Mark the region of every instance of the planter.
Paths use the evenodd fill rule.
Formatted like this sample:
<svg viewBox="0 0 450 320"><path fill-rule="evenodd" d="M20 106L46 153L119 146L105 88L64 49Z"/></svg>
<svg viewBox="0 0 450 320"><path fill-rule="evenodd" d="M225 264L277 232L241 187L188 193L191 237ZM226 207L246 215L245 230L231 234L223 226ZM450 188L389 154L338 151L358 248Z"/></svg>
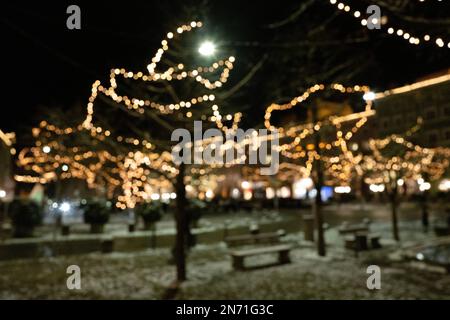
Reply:
<svg viewBox="0 0 450 320"><path fill-rule="evenodd" d="M15 225L17 226L14 226L13 236L16 238L25 238L32 237L33 235L33 233L34 227L28 226L21 226Z"/></svg>
<svg viewBox="0 0 450 320"><path fill-rule="evenodd" d="M260 232L259 226L256 224L252 224L249 226L249 230L250 234L255 235L259 234Z"/></svg>
<svg viewBox="0 0 450 320"><path fill-rule="evenodd" d="M104 225L108 223L110 216L111 208L109 203L105 201L94 200L90 200L80 206L84 213L84 222L90 225L91 233L96 234L103 233Z"/></svg>
<svg viewBox="0 0 450 320"><path fill-rule="evenodd" d="M138 219L142 219L143 225L143 229L147 231L154 231L156 228L156 223L161 220L162 214L162 208L160 203L156 202L150 203L143 203L136 207L135 213Z"/></svg>
<svg viewBox="0 0 450 320"><path fill-rule="evenodd" d="M104 239L101 243L101 252L104 253L111 253L113 252L114 244L113 239Z"/></svg>
<svg viewBox="0 0 450 320"><path fill-rule="evenodd" d="M440 237L441 236L446 236L450 235L450 229L449 227L441 226L436 226L434 229L436 236Z"/></svg>
<svg viewBox="0 0 450 320"><path fill-rule="evenodd" d="M91 224L90 232L93 234L100 234L104 232L104 224Z"/></svg>
<svg viewBox="0 0 450 320"><path fill-rule="evenodd" d="M9 205L10 211L11 220L13 227L13 236L19 238L32 237L34 228L39 225L42 219L41 208L35 203L31 201L22 199L16 199Z"/></svg>
<svg viewBox="0 0 450 320"><path fill-rule="evenodd" d="M155 223L153 222L148 222L144 221L144 230L148 231L152 230L152 232L155 228Z"/></svg>
<svg viewBox="0 0 450 320"><path fill-rule="evenodd" d="M12 226L8 224L9 225L3 224L5 225L0 225L0 241L10 238L13 236L13 231Z"/></svg>
<svg viewBox="0 0 450 320"><path fill-rule="evenodd" d="M193 220L191 223L192 228L194 229L199 228L199 220Z"/></svg>
<svg viewBox="0 0 450 320"><path fill-rule="evenodd" d="M66 236L70 235L70 226L66 225L62 225L61 230L61 235Z"/></svg>
<svg viewBox="0 0 450 320"><path fill-rule="evenodd" d="M315 219L314 215L303 215L303 224L304 238L306 241L310 241L313 242L314 240L314 225Z"/></svg>

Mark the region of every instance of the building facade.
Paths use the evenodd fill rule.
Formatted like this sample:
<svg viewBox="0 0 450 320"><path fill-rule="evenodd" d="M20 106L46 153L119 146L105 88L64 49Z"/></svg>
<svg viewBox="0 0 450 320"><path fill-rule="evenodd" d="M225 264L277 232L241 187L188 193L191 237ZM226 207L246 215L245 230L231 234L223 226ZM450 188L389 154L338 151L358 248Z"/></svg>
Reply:
<svg viewBox="0 0 450 320"><path fill-rule="evenodd" d="M421 128L414 136L414 141L420 145L426 147L450 147L450 71L439 75L436 75L410 85L376 94L375 107L377 113L375 119L377 123L378 133L381 138L391 134L402 134L406 132L416 124L419 117L424 121Z"/></svg>

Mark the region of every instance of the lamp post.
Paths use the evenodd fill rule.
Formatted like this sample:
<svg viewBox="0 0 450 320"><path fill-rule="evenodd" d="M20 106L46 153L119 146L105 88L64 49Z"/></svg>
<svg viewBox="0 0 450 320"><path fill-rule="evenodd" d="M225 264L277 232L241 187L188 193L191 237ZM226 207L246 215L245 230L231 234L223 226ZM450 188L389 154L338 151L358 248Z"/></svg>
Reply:
<svg viewBox="0 0 450 320"><path fill-rule="evenodd" d="M319 130L315 130L314 135L314 147L318 155L318 159L314 162L315 180L314 182L316 191L316 195L315 200L313 206L318 237L317 242L318 256L326 256L326 247L324 235L323 220L322 205L323 203L321 193L324 181L323 170L321 156L320 144L321 136ZM318 103L316 102L312 109L312 117L313 123L318 123Z"/></svg>
<svg viewBox="0 0 450 320"><path fill-rule="evenodd" d="M426 182L429 178L428 174L425 173L424 178L425 176L425 180L421 179L424 181L419 185L419 190L422 191L421 208L422 206L422 225L424 232L428 232L429 222L429 214L428 205L429 191L431 187L430 183Z"/></svg>
<svg viewBox="0 0 450 320"><path fill-rule="evenodd" d="M4 207L3 210L0 214L0 231L2 231L3 227L4 216L5 218L6 216L7 204L4 200L4 199L6 196L6 191L4 190L0 190L0 200Z"/></svg>
<svg viewBox="0 0 450 320"><path fill-rule="evenodd" d="M1 189L0 192L0 203L4 204L3 205L3 209L4 210L0 211L0 240L4 240L6 235L3 232L4 225L8 218L8 216L9 202L13 200L13 198L9 201L6 200L7 194L7 192L6 191Z"/></svg>

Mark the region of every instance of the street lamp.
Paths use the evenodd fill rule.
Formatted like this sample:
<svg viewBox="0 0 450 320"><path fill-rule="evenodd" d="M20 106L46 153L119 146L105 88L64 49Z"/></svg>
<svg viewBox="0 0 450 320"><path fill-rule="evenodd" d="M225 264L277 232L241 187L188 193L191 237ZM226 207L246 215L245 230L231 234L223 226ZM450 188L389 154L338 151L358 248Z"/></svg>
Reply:
<svg viewBox="0 0 450 320"><path fill-rule="evenodd" d="M380 193L384 191L385 190L385 186L382 184L371 184L369 187L370 190L375 193Z"/></svg>
<svg viewBox="0 0 450 320"><path fill-rule="evenodd" d="M430 190L431 186L432 185L428 182L425 182L419 185L419 190L422 191L426 191Z"/></svg>
<svg viewBox="0 0 450 320"><path fill-rule="evenodd" d="M60 209L63 213L67 213L69 210L70 212L71 206L68 202L63 202L60 207Z"/></svg>
<svg viewBox="0 0 450 320"><path fill-rule="evenodd" d="M347 186L339 186L334 188L335 193L340 194L347 194L351 192L351 187Z"/></svg>
<svg viewBox="0 0 450 320"><path fill-rule="evenodd" d="M42 150L43 150L43 152L47 154L50 153L51 149L49 146L44 146Z"/></svg>
<svg viewBox="0 0 450 320"><path fill-rule="evenodd" d="M243 181L241 184L242 189L250 189L251 187L251 186L250 182L246 181Z"/></svg>
<svg viewBox="0 0 450 320"><path fill-rule="evenodd" d="M3 212L0 212L0 229L4 228L3 227L4 220L8 215L8 202L4 202L3 207ZM0 189L0 199L2 203L7 194L5 190Z"/></svg>
<svg viewBox="0 0 450 320"><path fill-rule="evenodd" d="M214 54L216 50L216 48L215 44L210 41L204 41L200 46L198 50L199 53L204 56L210 56Z"/></svg>
<svg viewBox="0 0 450 320"><path fill-rule="evenodd" d="M376 96L374 92L367 92L363 95L363 99L366 101L371 101L375 100Z"/></svg>

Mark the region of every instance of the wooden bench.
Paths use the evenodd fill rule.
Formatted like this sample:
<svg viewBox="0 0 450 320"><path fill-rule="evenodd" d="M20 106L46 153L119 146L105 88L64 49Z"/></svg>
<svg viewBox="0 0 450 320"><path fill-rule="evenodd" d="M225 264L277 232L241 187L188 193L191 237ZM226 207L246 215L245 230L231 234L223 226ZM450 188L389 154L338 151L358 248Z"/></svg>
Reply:
<svg viewBox="0 0 450 320"><path fill-rule="evenodd" d="M353 235L348 235L344 237L344 243L345 248L351 250L355 250L356 248L356 237Z"/></svg>
<svg viewBox="0 0 450 320"><path fill-rule="evenodd" d="M434 229L436 236L440 237L442 236L446 236L450 235L450 227L446 226L435 226Z"/></svg>
<svg viewBox="0 0 450 320"><path fill-rule="evenodd" d="M231 251L230 254L232 258L232 265L235 270L245 270L244 261L245 257L260 255L274 253L278 253L278 262L281 264L290 263L290 258L289 254L292 247L291 245L275 245L277 246L264 247L260 248L248 249L235 251Z"/></svg>
<svg viewBox="0 0 450 320"><path fill-rule="evenodd" d="M345 248L355 251L355 253L369 249L368 243L370 243L370 249L377 249L382 247L379 241L381 236L379 234L362 232L360 231L344 237L345 244Z"/></svg>
<svg viewBox="0 0 450 320"><path fill-rule="evenodd" d="M380 243L380 238L382 237L378 234L374 233L370 234L369 235L369 239L370 245L372 249L378 249L382 247Z"/></svg>
<svg viewBox="0 0 450 320"><path fill-rule="evenodd" d="M6 224L6 223L2 225L0 223L0 240L3 241L7 239L12 237L13 231L12 225L10 224Z"/></svg>
<svg viewBox="0 0 450 320"><path fill-rule="evenodd" d="M241 245L262 244L275 244L280 242L280 238L286 233L282 230L276 232L272 232L256 234L249 234L233 236L225 237L225 241L229 247L237 246Z"/></svg>
<svg viewBox="0 0 450 320"><path fill-rule="evenodd" d="M350 234L354 234L358 232L369 232L369 228L368 225L363 224L359 224L357 225L343 226L338 228L339 234L344 235Z"/></svg>

